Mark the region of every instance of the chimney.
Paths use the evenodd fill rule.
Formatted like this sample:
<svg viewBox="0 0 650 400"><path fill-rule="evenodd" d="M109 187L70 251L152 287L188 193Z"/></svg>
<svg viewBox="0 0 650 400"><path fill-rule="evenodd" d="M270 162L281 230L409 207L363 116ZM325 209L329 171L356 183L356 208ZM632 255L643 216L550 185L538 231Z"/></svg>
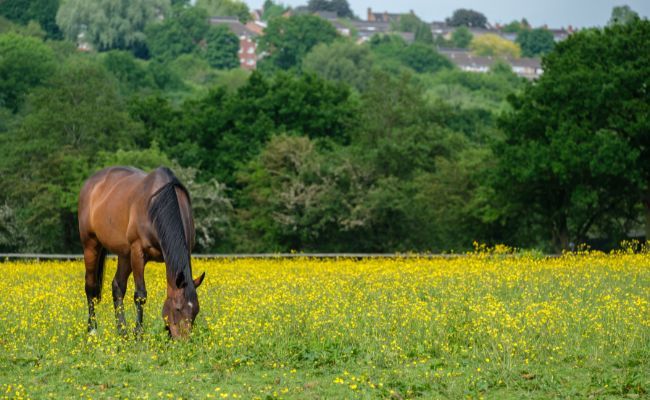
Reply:
<svg viewBox="0 0 650 400"><path fill-rule="evenodd" d="M367 21L374 21L374 18L372 13L372 9L369 7L368 6L367 13Z"/></svg>
<svg viewBox="0 0 650 400"><path fill-rule="evenodd" d="M388 22L389 20L387 11L384 11L383 18L383 22Z"/></svg>

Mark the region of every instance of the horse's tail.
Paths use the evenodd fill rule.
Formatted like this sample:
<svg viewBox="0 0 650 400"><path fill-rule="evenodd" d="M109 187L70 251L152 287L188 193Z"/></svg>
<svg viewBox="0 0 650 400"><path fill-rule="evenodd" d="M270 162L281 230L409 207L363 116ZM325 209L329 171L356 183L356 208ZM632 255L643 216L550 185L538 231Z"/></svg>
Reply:
<svg viewBox="0 0 650 400"><path fill-rule="evenodd" d="M101 296L103 284L105 273L105 261L107 253L106 248L102 247L98 256L97 273L98 287L97 302L101 302Z"/></svg>

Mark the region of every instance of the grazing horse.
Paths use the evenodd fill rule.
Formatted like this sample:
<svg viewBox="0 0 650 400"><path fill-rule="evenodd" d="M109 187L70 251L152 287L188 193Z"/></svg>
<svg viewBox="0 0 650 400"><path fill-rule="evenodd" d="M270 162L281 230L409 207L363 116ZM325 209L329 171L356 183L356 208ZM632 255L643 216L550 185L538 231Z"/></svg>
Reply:
<svg viewBox="0 0 650 400"><path fill-rule="evenodd" d="M134 299L137 313L135 331L138 336L142 333L143 309L147 296L144 278L144 266L150 260L166 263L167 297L163 306L162 315L170 335L175 338L187 336L199 311L199 306L196 289L203 281L205 273L193 281L191 267L191 252L195 234L189 193L169 169L161 167L148 174L138 169L126 167L110 167L96 173L86 181L80 193L78 211L80 237L84 252L85 272L85 288L88 304L88 330L92 333L96 332L95 303L100 301L106 254L110 251L118 256L117 271L112 283L112 292L118 332L125 336L126 330L123 302L129 275L133 273L135 285Z"/></svg>

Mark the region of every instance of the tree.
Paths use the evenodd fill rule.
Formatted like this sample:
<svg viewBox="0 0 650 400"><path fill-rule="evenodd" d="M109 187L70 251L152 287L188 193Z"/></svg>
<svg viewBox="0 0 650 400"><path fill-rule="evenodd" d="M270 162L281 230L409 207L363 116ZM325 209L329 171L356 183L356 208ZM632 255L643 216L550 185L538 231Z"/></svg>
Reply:
<svg viewBox="0 0 650 400"><path fill-rule="evenodd" d="M277 18L270 20L264 34L259 40L260 50L268 52L269 56L264 60L267 64L280 69L288 69L294 67L300 67L303 57L316 45L320 43L330 43L336 39L338 35L333 25L317 16L307 15L297 15L287 18Z"/></svg>
<svg viewBox="0 0 650 400"><path fill-rule="evenodd" d="M519 58L521 55L521 48L516 44L495 34L486 34L480 36L474 37L470 45L472 52L480 56L487 56L504 57Z"/></svg>
<svg viewBox="0 0 650 400"><path fill-rule="evenodd" d="M456 28L452 34L452 42L455 47L460 48L467 48L470 44L473 38L473 36L468 28L464 26Z"/></svg>
<svg viewBox="0 0 650 400"><path fill-rule="evenodd" d="M228 69L237 68L240 64L238 56L239 46L239 38L225 25L211 26L207 36L207 44L205 56L212 67L220 69Z"/></svg>
<svg viewBox="0 0 650 400"><path fill-rule="evenodd" d="M52 39L60 39L61 33L55 21L56 14L59 7L59 0L5 0L0 3L0 14L11 20L26 26L31 21L35 21L44 29L48 37Z"/></svg>
<svg viewBox="0 0 650 400"><path fill-rule="evenodd" d="M310 12L327 11L336 13L338 17L345 18L354 18L354 15L351 9L347 0L309 0L307 7Z"/></svg>
<svg viewBox="0 0 650 400"><path fill-rule="evenodd" d="M99 151L115 151L120 148L128 149L133 146L132 138L140 134L141 126L133 122L125 111L115 88L115 80L99 65L76 57L66 63L60 72L51 77L45 85L36 89L30 94L25 107L31 110L14 130L0 136L1 147L4 151L0 164L0 190L16 211L16 218L23 224L30 227L28 241L24 250L45 251L76 251L78 247L78 232L76 222L77 197L82 183L92 171Z"/></svg>
<svg viewBox="0 0 650 400"><path fill-rule="evenodd" d="M522 55L525 57L533 57L547 54L551 51L555 45L555 41L552 33L546 29L542 28L530 30L522 30L517 36L516 42L521 47Z"/></svg>
<svg viewBox="0 0 650 400"><path fill-rule="evenodd" d="M430 46L416 42L405 48L402 54L403 62L408 66L417 72L422 73L433 73L446 68L452 68L453 64L445 57L440 54Z"/></svg>
<svg viewBox="0 0 650 400"><path fill-rule="evenodd" d="M401 16L398 20L391 22L391 29L400 32L407 32L414 33L414 38L416 42L431 44L433 43L433 35L430 26L423 21L413 13L409 13Z"/></svg>
<svg viewBox="0 0 650 400"><path fill-rule="evenodd" d="M454 11L451 17L446 20L447 24L454 27L463 26L479 28L487 28L487 18L482 13L469 9L462 9L462 8Z"/></svg>
<svg viewBox="0 0 650 400"><path fill-rule="evenodd" d="M147 45L152 56L163 61L169 61L174 59L183 54L188 54L198 50L199 44L206 36L210 27L207 12L201 8L184 6L180 5L174 7L170 16L161 22L155 22L148 25L146 29Z"/></svg>
<svg viewBox="0 0 650 400"><path fill-rule="evenodd" d="M608 25L625 24L632 22L639 19L639 15L634 11L627 5L621 6L615 6L612 10L611 16Z"/></svg>
<svg viewBox="0 0 650 400"><path fill-rule="evenodd" d="M506 114L501 123L506 139L494 148L500 160L494 176L497 190L511 215L521 219L521 225L538 224L549 232L556 250L567 249L571 243L582 243L590 233L607 232L614 240L618 223L636 217L635 205L646 204L646 231L650 231L650 165L647 161L650 157L650 104L648 91L640 89L650 84L650 22L640 20L629 24L612 26L602 30L592 29L579 32L557 45L555 50L544 59L544 75L512 101L513 111ZM624 237L626 231L618 231Z"/></svg>
<svg viewBox="0 0 650 400"><path fill-rule="evenodd" d="M321 249L327 245L325 232L329 226L336 225L333 199L329 195L332 191L332 183L323 168L324 161L322 155L318 153L313 141L306 137L294 137L282 135L273 137L257 156L237 176L244 188L241 198L246 210L241 219L242 227L246 229L245 242L239 245L248 251L280 251Z"/></svg>
<svg viewBox="0 0 650 400"><path fill-rule="evenodd" d="M156 87L156 82L148 69L143 65L145 61L137 60L130 52L116 50L112 50L103 54L102 63L107 70L119 81L121 92L126 95L131 95L138 91L143 89Z"/></svg>
<svg viewBox="0 0 650 400"><path fill-rule="evenodd" d="M265 0L262 11L263 11L262 16L261 15L262 20L267 21L273 18L282 16L286 12L286 8L281 4L277 4L272 0Z"/></svg>
<svg viewBox="0 0 650 400"><path fill-rule="evenodd" d="M5 203L0 205L0 251L7 252L16 252L21 250L26 244L28 235L26 227L20 224L17 219L16 212L9 204Z"/></svg>
<svg viewBox="0 0 650 400"><path fill-rule="evenodd" d="M524 30L529 30L530 26L528 22L524 17L521 21L514 20L509 23L502 28L502 31L508 33L517 33L517 34Z"/></svg>
<svg viewBox="0 0 650 400"><path fill-rule="evenodd" d="M375 65L379 65L383 70L390 71L398 75L406 70L404 67L417 72L436 72L446 68L452 68L452 63L445 57L439 54L431 45L415 42L409 46L402 37L396 35L377 35L370 40L371 49L375 56Z"/></svg>
<svg viewBox="0 0 650 400"><path fill-rule="evenodd" d="M350 41L336 41L330 44L320 44L314 47L310 53L303 59L303 71L315 73L323 78L348 84L361 91L365 90L368 84L368 80L372 67L372 62L370 50L367 46L360 46Z"/></svg>
<svg viewBox="0 0 650 400"><path fill-rule="evenodd" d="M39 39L11 34L0 35L0 107L5 107L15 112L20 107L23 99L30 89L39 85L53 73L55 68L53 51Z"/></svg>
<svg viewBox="0 0 650 400"><path fill-rule="evenodd" d="M243 23L248 22L251 18L249 9L245 2L237 0L196 0L196 7L200 8L206 11L209 16L236 16Z"/></svg>
<svg viewBox="0 0 650 400"><path fill-rule="evenodd" d="M140 55L145 54L144 46L146 38L144 33L146 25L168 14L170 7L170 0L137 0L126 2L115 0L66 0L61 4L56 17L56 21L66 37L70 40L76 42L80 39L80 35L97 50L102 51L113 49L131 50Z"/></svg>
<svg viewBox="0 0 650 400"><path fill-rule="evenodd" d="M214 177L229 187L235 187L234 173L238 166L246 163L255 156L272 135L282 133L320 138L333 142L344 143L348 141L350 126L354 120L356 105L348 87L327 81L310 74L295 76L284 72L280 72L268 79L258 73L253 73L246 84L233 93L227 92L223 87L212 90L204 98L185 101L179 112L174 111L166 100L151 98L144 102L135 102L132 107L132 116L146 125L148 141L157 141L164 152L184 166L200 167L199 179Z"/></svg>
<svg viewBox="0 0 650 400"><path fill-rule="evenodd" d="M414 38L415 42L427 44L433 44L434 40L432 31L430 26L426 23L421 23L423 24L418 25L414 33Z"/></svg>

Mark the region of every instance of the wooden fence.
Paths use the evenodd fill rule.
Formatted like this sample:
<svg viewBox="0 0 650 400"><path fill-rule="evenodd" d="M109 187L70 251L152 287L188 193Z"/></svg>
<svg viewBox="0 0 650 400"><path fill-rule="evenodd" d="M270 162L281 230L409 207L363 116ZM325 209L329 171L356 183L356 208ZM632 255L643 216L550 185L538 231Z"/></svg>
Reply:
<svg viewBox="0 0 650 400"><path fill-rule="evenodd" d="M193 254L192 257L199 259L244 259L248 258L261 259L307 258L320 259L352 258L356 259L375 258L454 258L466 256L463 254L442 254L420 253L395 253L391 254L381 253L259 253L255 254ZM49 254L27 253L0 253L0 262L12 260L82 260L84 255L78 254Z"/></svg>

